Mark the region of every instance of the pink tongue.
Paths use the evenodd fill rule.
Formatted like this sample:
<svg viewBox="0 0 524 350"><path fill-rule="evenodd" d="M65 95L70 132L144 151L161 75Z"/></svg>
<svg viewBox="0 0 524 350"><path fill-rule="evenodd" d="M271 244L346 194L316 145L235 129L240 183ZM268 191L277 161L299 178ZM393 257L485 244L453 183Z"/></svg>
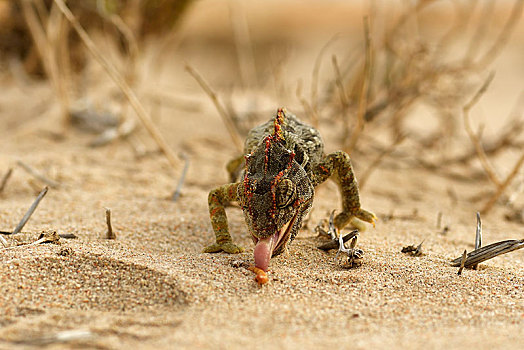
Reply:
<svg viewBox="0 0 524 350"><path fill-rule="evenodd" d="M267 272L268 270L269 262L271 258L275 242L277 238L278 234L275 234L266 238L260 239L256 245L254 250L254 254L255 266Z"/></svg>

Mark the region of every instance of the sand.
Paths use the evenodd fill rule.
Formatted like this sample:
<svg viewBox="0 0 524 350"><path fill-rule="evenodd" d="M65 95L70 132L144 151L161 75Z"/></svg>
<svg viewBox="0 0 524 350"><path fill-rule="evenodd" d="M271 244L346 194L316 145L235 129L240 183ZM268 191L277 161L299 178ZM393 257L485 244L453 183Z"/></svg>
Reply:
<svg viewBox="0 0 524 350"><path fill-rule="evenodd" d="M0 99L1 136L0 175L12 166L15 170L0 198L0 230L12 230L44 185L15 164L19 158L61 184L48 193L20 235L6 237L11 244L34 241L43 229L77 235L77 239L60 239L60 244L45 244L0 251L0 349L29 349L44 346L50 349L89 348L97 349L294 348L410 349L421 348L521 349L524 320L524 249L481 264L479 270L466 269L460 277L449 262L474 246L475 214L481 205L469 199L491 186L486 178L464 181L420 168L378 167L361 192L362 206L375 212L380 220L360 236L358 245L365 253L361 267L346 270L335 258L335 250L327 253L315 248L325 240L314 232L315 225L339 207L337 188L331 181L318 188L310 221L284 255L271 260L268 284L257 286L253 273L237 265L238 261L253 263L253 248L239 208L227 208L232 238L247 249L241 255L205 254L200 251L214 240L208 214L207 195L210 189L228 181L224 165L237 154L220 119L194 82L187 76L172 84L200 106L192 111L166 109L154 120L173 149L190 157L190 167L178 202L170 201L184 163L182 159L174 170L158 151L137 159L128 142L122 140L97 149L86 146L93 136L71 129L60 141L51 133L61 129L54 96L44 81L24 85L6 73L1 83L6 93ZM488 216L483 217L484 243L522 238L524 225L503 219L508 210L499 202ZM415 257L400 253L402 247L423 242L423 256ZM106 240L105 208L110 208L116 240ZM369 159L353 159L357 176L367 168ZM321 133L331 136L337 132L337 125L322 124ZM496 108L498 96L487 96L486 108ZM156 149L145 132L138 133L151 151ZM328 152L339 147L330 137L325 137ZM202 57L191 46L184 51L188 57ZM513 160L499 163L504 173L510 169ZM172 73L182 76L179 56ZM279 106L271 104L262 108L270 110ZM441 226L437 226L437 216L442 215ZM452 171L464 171L459 165Z"/></svg>

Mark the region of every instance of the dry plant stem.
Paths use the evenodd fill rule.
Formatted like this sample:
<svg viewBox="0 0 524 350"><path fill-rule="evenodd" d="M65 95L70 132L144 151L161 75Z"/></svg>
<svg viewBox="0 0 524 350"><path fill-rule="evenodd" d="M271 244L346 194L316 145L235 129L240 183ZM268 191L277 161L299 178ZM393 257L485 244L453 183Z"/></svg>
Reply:
<svg viewBox="0 0 524 350"><path fill-rule="evenodd" d="M116 236L114 232L113 231L111 223L111 210L107 208L105 209L106 215L106 219L107 229L106 238L109 239L116 239Z"/></svg>
<svg viewBox="0 0 524 350"><path fill-rule="evenodd" d="M365 52L364 74L363 75L359 98L359 102L357 118L357 123L353 130L351 137L345 140L346 145L346 152L350 155L355 147L359 137L364 127L364 118L367 108L367 100L371 69L371 57L372 53L371 42L371 38L369 26L369 21L368 17L364 17Z"/></svg>
<svg viewBox="0 0 524 350"><path fill-rule="evenodd" d="M377 169L377 168L384 158L392 153L397 147L399 145L405 140L405 135L400 135L391 145L380 153L373 161L360 177L359 182L359 188L362 189L367 182L372 172Z"/></svg>
<svg viewBox="0 0 524 350"><path fill-rule="evenodd" d="M4 247L8 247L9 245L8 241L4 238L2 237L4 236L0 236L0 244L1 242Z"/></svg>
<svg viewBox="0 0 524 350"><path fill-rule="evenodd" d="M475 32L470 41L469 46L464 59L465 63L464 65L470 65L474 58L477 54L481 46L480 44L483 40L485 38L488 27L487 25L478 25ZM485 2L480 15L478 23L488 23L489 18L493 13L495 0L491 0Z"/></svg>
<svg viewBox="0 0 524 350"><path fill-rule="evenodd" d="M52 344L61 344L68 343L79 342L91 339L95 337L95 334L90 331L86 330L67 330L65 331L61 331L51 335L37 338L33 338L23 339L13 341L14 344L26 345L31 346L41 347L45 347Z"/></svg>
<svg viewBox="0 0 524 350"><path fill-rule="evenodd" d="M479 249L481 247L482 243L482 226L479 212L478 211L476 215L477 219L477 224L475 242L475 250ZM474 265L473 268L474 269L476 270L478 267L478 265Z"/></svg>
<svg viewBox="0 0 524 350"><path fill-rule="evenodd" d="M188 157L186 155L182 155L182 157L185 161L184 167L182 172L180 176L180 178L175 191L173 194L172 199L173 202L176 202L180 196L181 192L185 179L185 177L189 168L190 161Z"/></svg>
<svg viewBox="0 0 524 350"><path fill-rule="evenodd" d="M468 135L475 148L478 157L486 173L491 181L498 187L502 184L501 183L493 168L491 166L488 160L481 143L478 137L471 128L469 120L469 112L472 107L477 103L480 98L485 92L489 86L494 77L494 73L492 71L481 87L474 96L463 108L463 115L465 128Z"/></svg>
<svg viewBox="0 0 524 350"><path fill-rule="evenodd" d="M482 245L482 225L479 212L477 212L477 226L476 233L475 246L475 250L480 248Z"/></svg>
<svg viewBox="0 0 524 350"><path fill-rule="evenodd" d="M461 258L459 258L460 260L460 265L459 269L457 273L457 275L461 275L462 272L465 266L466 259L467 255L467 250L464 250L463 254Z"/></svg>
<svg viewBox="0 0 524 350"><path fill-rule="evenodd" d="M481 70L488 66L497 56L501 51L501 50L507 43L510 37L516 26L521 19L524 6L524 0L516 0L510 16L506 22L504 26L499 35L494 42L493 46L479 59L477 63L474 64L475 68Z"/></svg>
<svg viewBox="0 0 524 350"><path fill-rule="evenodd" d="M20 232L36 209L40 202L46 194L48 191L48 187L46 186L39 194L20 222L11 234L16 234Z"/></svg>
<svg viewBox="0 0 524 350"><path fill-rule="evenodd" d="M300 79L297 84L296 95L297 99L299 100L303 107L304 111L308 116L311 121L311 124L314 125L315 123L318 124L318 117L315 112L313 108L303 96L302 93L302 82Z"/></svg>
<svg viewBox="0 0 524 350"><path fill-rule="evenodd" d="M69 9L62 0L54 0L60 10L71 24L89 51L98 62L106 71L111 78L118 86L133 108L146 129L155 141L173 168L176 168L178 161L176 156L170 148L157 128L152 122L145 109L133 91L122 76L117 70L101 53L87 33L82 27Z"/></svg>
<svg viewBox="0 0 524 350"><path fill-rule="evenodd" d="M230 12L230 16L236 50L240 71L240 79L243 89L252 88L258 86L255 58L253 52L247 20L243 5L243 0L238 0L229 4L229 8Z"/></svg>
<svg viewBox="0 0 524 350"><path fill-rule="evenodd" d="M221 117L227 129L234 144L239 152L243 152L243 143L240 136L237 128L231 117L227 112L220 102L217 95L211 88L201 75L192 67L186 64L185 69L197 82L209 97L212 101Z"/></svg>
<svg viewBox="0 0 524 350"><path fill-rule="evenodd" d="M13 170L14 169L10 168L3 177L1 182L0 185L0 195L3 192L5 187L8 180L12 174Z"/></svg>
<svg viewBox="0 0 524 350"><path fill-rule="evenodd" d="M315 60L314 67L312 72L311 89L311 108L313 112L312 115L316 119L312 119L312 126L318 129L318 115L319 111L318 98L318 87L319 73L322 60L324 53L330 45L338 39L340 35L336 34L325 44L323 46L320 50Z"/></svg>
<svg viewBox="0 0 524 350"><path fill-rule="evenodd" d="M34 1L30 0L21 0L23 14L36 47L38 53L41 58L46 74L51 80L60 102L61 112L64 121L67 121L69 117L69 100L64 81L61 76L57 60L56 49L51 42L49 32L46 34L42 23L46 21L50 26L51 24L44 5L41 0ZM39 11L39 15L32 4L34 4ZM39 21L38 17L42 18Z"/></svg>
<svg viewBox="0 0 524 350"><path fill-rule="evenodd" d="M332 55L332 63L335 74L335 80L342 108L343 133L342 138L344 144L349 136L349 127L347 115L346 116L349 105L348 96L345 90L342 77L338 63L336 55Z"/></svg>
<svg viewBox="0 0 524 350"><path fill-rule="evenodd" d="M489 245L482 247L467 254L467 258L463 263L465 267L471 267L478 264L482 262L493 258L500 255L524 248L524 238L519 240L507 240L493 243ZM450 264L455 267L461 265L463 257L455 258Z"/></svg>
<svg viewBox="0 0 524 350"><path fill-rule="evenodd" d="M20 166L27 172L38 180L43 182L52 188L58 188L60 185L60 183L48 178L27 164L20 160L18 160L17 163Z"/></svg>
<svg viewBox="0 0 524 350"><path fill-rule="evenodd" d="M333 249L338 249L340 245L339 244L339 238L334 238L334 239L317 247L319 249L326 251ZM350 240L357 236L358 236L359 232L358 230L353 230L342 238L343 243L345 243Z"/></svg>
<svg viewBox="0 0 524 350"><path fill-rule="evenodd" d="M59 236L55 234L56 236L50 238L49 236L45 235L41 235L41 238L31 243L13 246L2 249L3 250L10 250L18 248L23 247L35 246L43 243L56 242L59 240Z"/></svg>
<svg viewBox="0 0 524 350"><path fill-rule="evenodd" d="M512 171L500 185L497 189L496 193L490 198L481 211L483 213L487 213L492 207L505 190L517 175L524 162L524 151L521 156L515 165Z"/></svg>

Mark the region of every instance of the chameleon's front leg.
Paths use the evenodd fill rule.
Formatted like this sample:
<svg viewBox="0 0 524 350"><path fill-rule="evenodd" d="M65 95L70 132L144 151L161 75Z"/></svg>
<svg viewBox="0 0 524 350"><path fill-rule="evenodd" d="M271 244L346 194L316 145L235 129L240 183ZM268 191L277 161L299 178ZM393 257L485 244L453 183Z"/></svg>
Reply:
<svg viewBox="0 0 524 350"><path fill-rule="evenodd" d="M225 211L225 207L229 202L237 200L237 189L239 185L238 182L221 186L211 191L208 197L208 202L212 226L216 236L216 243L209 246L204 249L203 252L208 253L213 253L223 251L234 254L242 252L243 248L233 243L228 228L227 216Z"/></svg>
<svg viewBox="0 0 524 350"><path fill-rule="evenodd" d="M325 181L328 177L333 176L335 181L337 182L341 190L342 204L343 211L335 217L335 226L340 229L347 225L353 218L357 218L375 225L376 216L372 213L361 208L357 181L354 175L349 155L341 151L337 151L326 156L313 170L313 182L314 186ZM357 228L362 229L357 223L353 222Z"/></svg>

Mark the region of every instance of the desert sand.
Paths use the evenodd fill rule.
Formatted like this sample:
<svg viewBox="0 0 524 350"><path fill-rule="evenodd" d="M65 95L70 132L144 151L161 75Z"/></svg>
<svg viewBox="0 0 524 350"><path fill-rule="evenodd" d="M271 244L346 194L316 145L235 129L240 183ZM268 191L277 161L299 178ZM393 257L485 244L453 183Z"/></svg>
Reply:
<svg viewBox="0 0 524 350"><path fill-rule="evenodd" d="M0 230L12 231L45 184L16 165L19 159L56 181L20 234L5 237L11 245L33 242L44 229L78 236L74 239L60 238L60 242L0 251L0 349L69 348L110 349L278 348L425 349L491 348L522 349L524 320L524 249L482 263L477 270L465 269L460 277L449 262L474 246L476 215L488 195L473 198L493 188L485 175L467 180L417 166L390 166L393 158L380 164L361 189L362 206L378 215L377 225L361 233L357 246L365 252L361 267L345 269L332 251L327 253L315 248L324 241L313 228L334 209L341 210L337 186L331 182L319 186L309 221L285 254L271 260L268 284L258 286L252 273L235 262L253 263L253 246L239 208L226 208L233 240L246 248L244 254L203 254L201 249L214 241L206 202L209 190L228 181L224 164L238 154L215 108L193 79L183 70L185 61L196 67L220 92L234 68L234 54L215 45L201 46L197 39L211 35L212 29L197 31L206 20L202 4L191 10L181 30L192 33L168 57L169 64L156 73L145 48L141 63L149 69L137 95L146 102L148 94L180 95L190 105L146 105L172 150L191 159L179 200L170 200L185 163L182 157L174 169L141 127L137 132L149 152L138 158L128 140L119 140L100 148L87 147L93 136L71 127L64 132L55 96L47 81L23 81L6 70L1 73L0 118L1 126L0 176L10 168L15 169L0 197ZM475 123L486 122L488 136L500 128L523 87L523 24L493 66L498 75L479 105L470 112ZM288 69L286 79L293 80L291 97L278 99L270 91L232 92L234 103L240 109L257 95L256 104L266 114L254 122L265 122L282 103L296 114L308 120L293 93L297 79L309 79L315 56L325 41L323 37L290 53L291 58L310 53ZM504 219L509 208L500 200L483 219L484 244L506 239L523 239L524 224ZM94 60L89 66L86 92L102 103L118 91ZM329 152L340 148L335 136L341 125L322 120L319 127ZM353 158L357 178L367 169L372 160L356 153ZM511 156L495 158L498 171L507 175L516 160ZM414 257L401 253L402 247L423 242L423 256ZM105 207L111 209L115 240L106 239ZM295 34L314 16L315 8L290 24ZM468 176L470 169L456 163L448 170ZM260 40L262 30L253 23L254 40ZM320 21L315 25L330 34L329 25ZM330 25L342 27L342 13ZM472 148L468 139L463 135L463 148ZM515 203L524 203L522 192ZM477 160L471 165L481 173ZM208 1L209 10L219 5ZM358 22L361 13L352 13ZM361 33L358 23L352 30ZM60 339L69 333L73 339Z"/></svg>

